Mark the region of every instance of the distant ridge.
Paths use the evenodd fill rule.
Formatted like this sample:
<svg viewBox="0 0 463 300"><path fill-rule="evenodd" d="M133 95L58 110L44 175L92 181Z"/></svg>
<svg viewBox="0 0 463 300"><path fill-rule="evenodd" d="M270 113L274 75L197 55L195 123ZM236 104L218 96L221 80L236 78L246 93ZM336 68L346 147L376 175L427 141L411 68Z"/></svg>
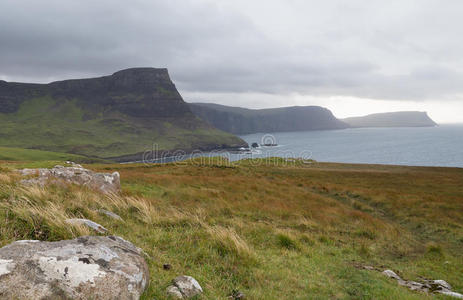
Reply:
<svg viewBox="0 0 463 300"><path fill-rule="evenodd" d="M412 111L403 111L399 112L378 113L360 117L354 117L342 119L342 121L348 124L352 127L358 128L359 127L428 127L437 126L437 123L430 118L426 112Z"/></svg>
<svg viewBox="0 0 463 300"><path fill-rule="evenodd" d="M299 131L317 130L340 129L348 128L347 124L335 118L333 114L328 109L317 106L298 106L268 109L250 109L207 103L189 103L191 109L195 114L215 127L227 132L235 134L246 134L262 132L276 132Z"/></svg>
<svg viewBox="0 0 463 300"><path fill-rule="evenodd" d="M219 148L240 147L248 145L242 140L231 134L218 130L194 115L177 90L165 68L132 68L116 72L112 75L95 78L59 81L45 84L11 83L0 80L0 146L37 149L78 154L103 158L127 157L132 155L131 159L138 159L143 152L152 149L154 143L158 150L211 150Z"/></svg>

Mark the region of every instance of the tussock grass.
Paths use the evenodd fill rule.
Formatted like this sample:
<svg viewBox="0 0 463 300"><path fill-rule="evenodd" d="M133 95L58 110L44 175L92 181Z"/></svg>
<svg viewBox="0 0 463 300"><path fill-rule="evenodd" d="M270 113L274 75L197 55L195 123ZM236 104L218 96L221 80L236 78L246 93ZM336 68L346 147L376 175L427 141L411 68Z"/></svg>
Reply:
<svg viewBox="0 0 463 300"><path fill-rule="evenodd" d="M110 232L131 241L146 252L152 278L144 299L165 299L165 288L174 277L183 274L194 276L205 289L202 299L223 299L234 290L241 290L251 299L423 299L423 294L415 294L374 272L357 269L358 264L398 270L405 278L416 280L421 277L447 280L458 291L463 291L460 271L463 267L463 215L462 169L452 169L327 164L297 165L261 165L248 161L231 164L219 160L206 163L153 165L87 165L96 171L117 171L121 173L123 189L122 194L103 194L78 186L21 186L13 163L0 163L0 246L21 239L60 240L94 233L85 227L71 226L64 221L68 218L88 218L108 228ZM101 208L122 216L123 221L115 220L97 212ZM170 271L162 270L165 263L173 265Z"/></svg>
<svg viewBox="0 0 463 300"><path fill-rule="evenodd" d="M218 246L218 250L224 255L231 253L242 259L254 259L254 252L248 244L243 238L239 236L233 228L227 228L219 226L206 227L207 232L211 235L212 240L214 240Z"/></svg>
<svg viewBox="0 0 463 300"><path fill-rule="evenodd" d="M0 172L0 183L10 183L11 181L11 180L10 176L6 174L1 174Z"/></svg>

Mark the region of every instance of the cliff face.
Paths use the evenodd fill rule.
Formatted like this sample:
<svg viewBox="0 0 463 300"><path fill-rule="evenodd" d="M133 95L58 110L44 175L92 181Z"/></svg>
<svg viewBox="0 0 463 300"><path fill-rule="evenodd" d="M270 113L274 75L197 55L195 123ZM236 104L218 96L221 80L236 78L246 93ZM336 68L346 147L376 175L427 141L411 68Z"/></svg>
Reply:
<svg viewBox="0 0 463 300"><path fill-rule="evenodd" d="M161 150L181 149L186 150L208 150L218 148L244 146L245 142L234 136L218 130L195 116L184 101L169 77L167 69L143 68L136 68L119 71L109 76L87 79L68 80L44 84L9 83L0 80L0 145L67 152L102 157L117 157L142 152L150 148L155 144Z"/></svg>
<svg viewBox="0 0 463 300"><path fill-rule="evenodd" d="M356 117L348 118L341 120L348 124L352 127L430 127L438 125L428 116L426 112L410 111L405 111L403 112L397 112L383 113L373 114L361 117Z"/></svg>
<svg viewBox="0 0 463 300"><path fill-rule="evenodd" d="M0 84L0 112L10 113L16 111L22 102L33 97L49 96L59 99L79 99L79 105L100 109L108 109L137 117L167 117L189 115L191 111L182 99L175 86L170 79L167 69L143 68L134 68L117 72L110 76L88 79L65 80L43 85L39 84L10 83L4 82Z"/></svg>
<svg viewBox="0 0 463 300"><path fill-rule="evenodd" d="M261 132L275 132L316 130L337 129L347 128L348 125L336 119L328 109L316 106L293 107L289 107L270 109L264 109L256 110L233 107L229 107L215 104L197 103L189 103L191 110L198 116L221 130L236 134L247 134Z"/></svg>

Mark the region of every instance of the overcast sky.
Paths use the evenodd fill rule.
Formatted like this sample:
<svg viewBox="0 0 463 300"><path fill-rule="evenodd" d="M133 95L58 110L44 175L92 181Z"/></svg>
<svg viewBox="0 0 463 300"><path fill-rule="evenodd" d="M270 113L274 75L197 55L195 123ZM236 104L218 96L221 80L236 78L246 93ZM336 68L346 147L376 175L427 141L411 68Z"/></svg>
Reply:
<svg viewBox="0 0 463 300"><path fill-rule="evenodd" d="M107 75L124 68L146 66L168 68L171 76L187 102L209 102L253 108L274 107L294 105L320 105L330 108L338 118L383 111L414 110L427 111L437 122L463 122L463 1L459 0L362 0L328 0L324 1L298 0L107 0L0 0L0 79L11 81L46 82L63 79Z"/></svg>

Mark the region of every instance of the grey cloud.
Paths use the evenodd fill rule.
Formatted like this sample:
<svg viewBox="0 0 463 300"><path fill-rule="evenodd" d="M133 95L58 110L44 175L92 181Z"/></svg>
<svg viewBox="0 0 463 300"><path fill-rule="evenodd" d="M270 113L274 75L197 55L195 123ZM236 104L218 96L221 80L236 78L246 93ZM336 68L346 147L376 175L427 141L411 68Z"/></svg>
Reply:
<svg viewBox="0 0 463 300"><path fill-rule="evenodd" d="M102 0L98 1L42 0L3 0L0 5L0 79L41 82L69 78L105 75L127 67L144 66L167 67L178 87L184 92L215 93L253 93L357 96L366 98L419 100L449 98L463 94L463 63L458 53L463 47L459 34L463 25L455 11L462 7L458 1L449 1L444 8L438 1L403 1L384 2L380 1L330 1L329 5L316 1L232 1L171 0L143 1Z"/></svg>

